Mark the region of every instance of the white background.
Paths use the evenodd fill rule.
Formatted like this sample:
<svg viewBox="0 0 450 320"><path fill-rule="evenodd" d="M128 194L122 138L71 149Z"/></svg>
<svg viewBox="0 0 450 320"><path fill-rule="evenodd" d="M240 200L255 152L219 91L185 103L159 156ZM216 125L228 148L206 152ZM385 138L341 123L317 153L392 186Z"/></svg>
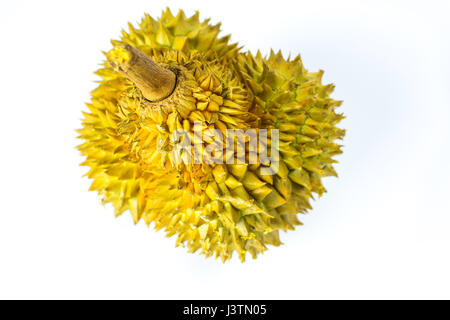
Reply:
<svg viewBox="0 0 450 320"><path fill-rule="evenodd" d="M145 298L162 299L231 298L235 299L394 298L450 298L449 124L450 52L449 1L176 1L0 1L0 169L0 298ZM230 33L247 50L269 52L271 47L295 55L300 52L309 71L325 70L324 82L337 84L334 98L345 100L341 110L348 117L341 125L347 129L344 152L337 167L340 178L325 181L329 193L313 204L314 210L301 219L306 225L283 235L284 247L272 248L257 260L241 264L237 259L225 264L174 248L175 239L145 227L144 223L134 226L128 213L114 220L112 207L103 207L96 194L88 191L90 180L81 177L88 169L79 166L83 159L75 148L78 143L75 131L80 125L81 113L97 78L93 73L103 58L102 52L110 49L109 39L118 37L122 27L140 20L145 11L158 18L167 4L175 14L180 7L190 14L199 9L202 18L211 17L213 22L222 21L223 35Z"/></svg>

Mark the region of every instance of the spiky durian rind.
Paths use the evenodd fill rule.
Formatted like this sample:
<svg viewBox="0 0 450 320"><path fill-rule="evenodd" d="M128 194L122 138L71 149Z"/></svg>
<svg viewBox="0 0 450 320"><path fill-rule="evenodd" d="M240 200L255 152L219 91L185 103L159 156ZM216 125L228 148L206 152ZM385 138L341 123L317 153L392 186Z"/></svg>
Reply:
<svg viewBox="0 0 450 320"><path fill-rule="evenodd" d="M156 229L165 229L168 236L178 235L177 245L187 246L190 252L199 250L208 257L213 255L227 261L235 250L243 261L248 251L254 258L266 250L268 245L280 245L279 230L292 230L300 223L296 215L311 208L309 200L314 192L321 195L325 192L320 177L335 175L332 156L341 153L340 146L333 141L343 138L344 131L335 126L343 117L334 111L341 103L328 98L334 86L321 84L322 73L307 73L299 57L291 61L284 59L280 53L265 58L260 54L240 53L237 44L229 44L229 37L218 38L219 26L199 21L198 13L187 19L181 10L175 18L168 9L157 22L147 14L136 29L131 24L128 32L123 32L122 39L112 44L125 42L138 48L159 64L174 71L177 76L177 85L174 93L167 99L157 102L151 102L145 99L133 83L114 71L107 61L97 73L102 79L94 91L80 133L85 143L78 147L87 159L83 164L90 167L87 177L94 179L91 190L97 190L105 203L113 203L117 216L129 209L136 224L142 218L149 226L153 221ZM275 176L260 175L262 164L240 165L176 162L171 152L175 142L170 139L177 128L192 131L195 122L202 122L202 130L213 128L223 132L227 129L275 128L280 130L279 150L281 154L280 168Z"/></svg>

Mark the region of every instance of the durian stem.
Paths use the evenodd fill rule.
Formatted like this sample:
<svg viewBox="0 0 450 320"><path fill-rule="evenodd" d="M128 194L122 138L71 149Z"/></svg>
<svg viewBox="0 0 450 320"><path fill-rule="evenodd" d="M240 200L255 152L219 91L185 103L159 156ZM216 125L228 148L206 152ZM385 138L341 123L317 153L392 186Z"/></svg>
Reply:
<svg viewBox="0 0 450 320"><path fill-rule="evenodd" d="M114 69L132 81L141 91L144 97L151 101L159 101L165 99L174 91L176 84L176 76L172 71L159 66L143 52L132 46L126 43L112 49L107 55L108 60Z"/></svg>

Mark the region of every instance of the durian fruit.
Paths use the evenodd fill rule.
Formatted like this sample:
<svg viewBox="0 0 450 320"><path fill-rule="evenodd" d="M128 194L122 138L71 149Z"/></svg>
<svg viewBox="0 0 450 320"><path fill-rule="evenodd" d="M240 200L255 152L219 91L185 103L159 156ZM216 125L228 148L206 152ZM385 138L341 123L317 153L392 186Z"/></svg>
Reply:
<svg viewBox="0 0 450 320"><path fill-rule="evenodd" d="M296 216L311 209L310 202L314 194L321 195L326 191L322 184L322 176L338 176L333 168L334 156L341 153L341 146L335 142L346 134L336 126L343 116L334 111L342 103L329 98L334 86L321 84L322 71L311 74L304 68L299 56L292 60L271 52L269 57L241 52L237 44L229 43L230 36L219 37L220 25L211 25L208 20L201 22L197 13L188 19L181 10L175 17L168 8L157 21L147 14L136 28L130 24L128 32L123 31L120 40L112 41L113 46L97 75L102 78L94 91L79 133L84 143L78 147L86 161L82 164L90 168L87 176L93 180L91 188L101 195L104 203L113 203L116 217L129 210L135 223L143 219L148 226L153 222L157 230L164 229L168 236L177 236L176 245L187 247L190 252L199 251L207 257L214 256L227 262L235 252L243 262L248 251L253 258L266 250L268 245L280 246L279 230L292 230L301 223ZM244 144L231 151L212 134L210 129L216 129L225 136L228 129L254 129L258 134L267 128L267 141L259 143L256 150ZM191 149L174 152L181 140L192 141L198 141ZM239 150L254 156L252 163L247 155L244 161L231 163L227 161L236 157ZM270 161L260 155L265 151L277 156ZM183 137L175 135L180 130L186 130ZM219 152L206 152L209 148Z"/></svg>

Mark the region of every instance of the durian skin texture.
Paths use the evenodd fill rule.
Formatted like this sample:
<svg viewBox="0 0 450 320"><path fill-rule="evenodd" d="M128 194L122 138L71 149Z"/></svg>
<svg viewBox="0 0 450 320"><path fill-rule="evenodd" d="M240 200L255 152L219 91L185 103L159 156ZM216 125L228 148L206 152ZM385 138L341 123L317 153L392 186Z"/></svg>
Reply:
<svg viewBox="0 0 450 320"><path fill-rule="evenodd" d="M220 25L211 25L208 20L201 22L198 13L188 19L181 10L175 17L168 8L157 21L147 14L136 27L129 25L129 32L123 31L120 40L112 41L114 47L126 42L145 53L159 65L177 73L177 84L174 92L166 99L154 103L144 99L139 89L128 79L114 70L107 59L96 73L101 78L85 113L79 133L83 142L78 148L86 159L83 164L90 169L87 176L93 180L91 188L101 194L103 203L113 203L116 217L129 210L135 223L142 219L148 226L153 222L156 230L164 229L168 236L177 236L176 244L185 247L191 252L198 252L228 261L235 252L243 262L248 252L254 258L266 250L268 245L280 246L279 231L293 230L300 222L296 215L311 209L310 202L314 194L320 196L326 191L322 184L322 177L337 175L333 168L334 156L341 153L341 147L336 141L343 138L345 132L336 126L344 116L334 111L342 103L329 98L335 86L321 84L322 72L310 73L304 68L299 56L294 59L284 59L281 53L270 52L269 58L242 52L238 46L229 42L230 36L218 37ZM279 171L273 176L261 175L262 164L229 165L225 164L176 164L173 158L171 134L179 128L192 132L195 121L201 121L203 129L245 129L254 128L279 129Z"/></svg>

